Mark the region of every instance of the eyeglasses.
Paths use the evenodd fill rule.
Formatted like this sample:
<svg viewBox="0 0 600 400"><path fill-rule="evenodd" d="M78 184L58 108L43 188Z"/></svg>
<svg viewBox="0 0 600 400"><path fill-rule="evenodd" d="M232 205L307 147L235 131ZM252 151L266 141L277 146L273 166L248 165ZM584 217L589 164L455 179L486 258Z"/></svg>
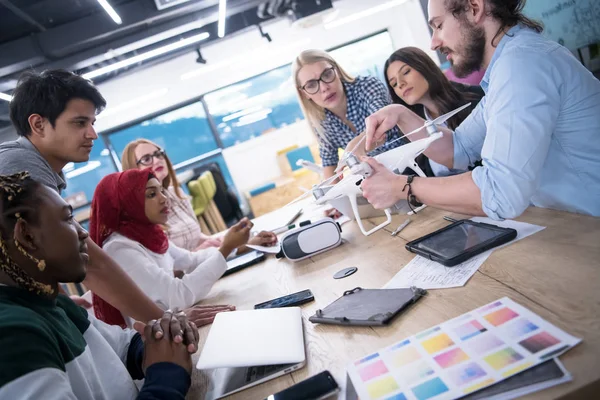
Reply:
<svg viewBox="0 0 600 400"><path fill-rule="evenodd" d="M154 157L155 158L160 159L164 159L166 155L164 150L158 150L151 154L146 154L141 157L136 163L138 165L143 165L148 166L152 165Z"/></svg>
<svg viewBox="0 0 600 400"><path fill-rule="evenodd" d="M320 88L320 83L321 81L325 83L330 83L334 81L336 77L336 73L334 67L331 67L324 70L318 79L313 79L306 82L301 88L304 91L309 94L315 94L319 92Z"/></svg>

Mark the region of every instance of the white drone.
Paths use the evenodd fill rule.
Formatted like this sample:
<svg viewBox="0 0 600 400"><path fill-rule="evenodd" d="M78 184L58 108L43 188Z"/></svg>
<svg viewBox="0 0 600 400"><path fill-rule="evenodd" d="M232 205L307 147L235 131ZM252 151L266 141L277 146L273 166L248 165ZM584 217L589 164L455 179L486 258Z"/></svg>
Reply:
<svg viewBox="0 0 600 400"><path fill-rule="evenodd" d="M368 231L364 228L358 208L358 198L362 197L362 192L360 186L362 180L370 176L373 171L368 163L360 161L354 152L365 139L366 135L356 144L352 150L345 153L335 175L315 185L312 189L288 204L292 204L312 194L315 198L316 204L321 205L329 203L347 215L344 205L346 201L339 201L347 197L356 220L362 233L367 236L381 229L391 223L391 209L385 209L386 221ZM442 137L443 133L438 130L437 125L443 124L450 118L470 105L470 102L450 112L432 120L426 120L424 125L389 143L391 143L416 133L425 128L429 136L426 138L414 141L382 153L373 158L394 173L400 173L409 167L420 176L427 177L415 160L422 153L435 141ZM333 185L329 184L344 174L343 167L348 167L350 173L345 175L340 181ZM393 206L399 210L405 207L405 200ZM418 207L414 212L418 211L426 206Z"/></svg>

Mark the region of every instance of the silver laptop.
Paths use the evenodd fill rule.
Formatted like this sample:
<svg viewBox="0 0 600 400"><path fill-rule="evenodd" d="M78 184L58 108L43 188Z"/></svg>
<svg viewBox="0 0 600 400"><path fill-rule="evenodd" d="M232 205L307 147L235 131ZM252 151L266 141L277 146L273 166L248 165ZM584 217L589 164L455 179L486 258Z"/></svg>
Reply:
<svg viewBox="0 0 600 400"><path fill-rule="evenodd" d="M196 366L199 370L214 369L212 379L213 387L209 388L208 398L221 398L302 368L306 361L301 311L298 307L240 311L221 313L216 316Z"/></svg>

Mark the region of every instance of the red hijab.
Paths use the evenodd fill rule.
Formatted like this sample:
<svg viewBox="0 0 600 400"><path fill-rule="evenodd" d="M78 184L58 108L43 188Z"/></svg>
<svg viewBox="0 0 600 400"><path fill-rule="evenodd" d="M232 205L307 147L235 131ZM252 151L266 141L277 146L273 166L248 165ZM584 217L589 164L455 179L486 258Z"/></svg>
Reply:
<svg viewBox="0 0 600 400"><path fill-rule="evenodd" d="M168 250L168 240L167 236L159 225L151 223L145 215L145 190L148 180L155 177L148 169L142 170L132 170L108 175L101 180L95 190L92 202L89 228L90 237L98 246L102 247L107 238L112 234L116 232L139 243L154 253L163 254ZM109 324L125 326L125 322L121 313L115 308L98 296L93 293L93 304L96 317Z"/></svg>

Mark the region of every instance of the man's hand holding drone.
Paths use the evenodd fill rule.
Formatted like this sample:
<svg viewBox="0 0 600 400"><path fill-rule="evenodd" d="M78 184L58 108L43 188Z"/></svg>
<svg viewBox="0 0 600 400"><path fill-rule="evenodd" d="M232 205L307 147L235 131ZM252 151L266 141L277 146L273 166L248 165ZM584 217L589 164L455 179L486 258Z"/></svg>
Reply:
<svg viewBox="0 0 600 400"><path fill-rule="evenodd" d="M401 200L406 198L406 194L403 190L407 182L407 176L401 175L397 175L392 172L383 165L373 158L366 157L362 157L362 161L367 162L371 167L373 171L372 175L362 181L361 186L364 197L377 209L383 209L390 208Z"/></svg>

